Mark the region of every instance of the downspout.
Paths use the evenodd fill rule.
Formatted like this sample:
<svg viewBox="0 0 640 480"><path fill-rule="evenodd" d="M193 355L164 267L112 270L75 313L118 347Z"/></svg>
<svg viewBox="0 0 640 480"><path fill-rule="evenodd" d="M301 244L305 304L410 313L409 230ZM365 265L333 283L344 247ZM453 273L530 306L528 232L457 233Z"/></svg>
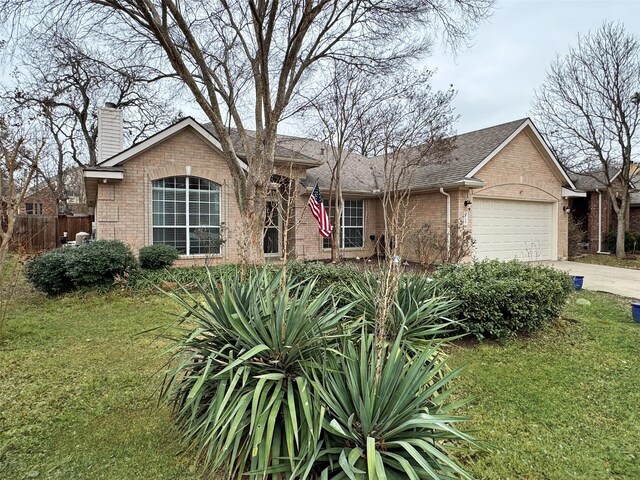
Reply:
<svg viewBox="0 0 640 480"><path fill-rule="evenodd" d="M598 248L597 253L603 253L601 248L602 244L602 191L596 187L596 191L599 195L598 206Z"/></svg>
<svg viewBox="0 0 640 480"><path fill-rule="evenodd" d="M450 194L446 193L443 187L440 187L440 193L447 197L446 222L446 226L447 232L446 230L447 240L447 262L450 258L451 238L451 227L450 229L451 221L451 199Z"/></svg>

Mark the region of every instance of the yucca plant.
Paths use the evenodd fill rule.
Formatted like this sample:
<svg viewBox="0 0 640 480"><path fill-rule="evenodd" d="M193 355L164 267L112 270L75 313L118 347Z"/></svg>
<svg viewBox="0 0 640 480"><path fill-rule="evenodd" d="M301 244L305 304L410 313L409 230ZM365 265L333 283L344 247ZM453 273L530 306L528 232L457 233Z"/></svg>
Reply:
<svg viewBox="0 0 640 480"><path fill-rule="evenodd" d="M451 340L455 338L455 332L459 330L458 322L449 318L459 306L459 302L443 296L439 294L436 284L425 276L417 275L403 274L399 279L389 316L386 321L386 340L392 344L402 329L404 345L407 350L414 353L428 346L434 338ZM379 278L374 275L368 274L353 280L348 288L348 299L353 301L357 299L358 303L352 313L355 316L360 316L368 321L372 334L378 314L379 304L381 300Z"/></svg>
<svg viewBox="0 0 640 480"><path fill-rule="evenodd" d="M281 271L274 274L265 269L241 281L235 276L219 282L213 278L205 285L199 284L197 293L184 292L173 297L187 310L177 336L173 356L174 367L168 374L161 394L173 406L179 426L187 443L197 450L198 458L212 471L222 468L225 478L304 478L309 474L317 451L323 412L317 403L313 401L308 372L322 362L326 351L335 347L343 334L340 323L351 307L334 308L330 288L317 295L312 295L313 281L302 287L283 280Z"/></svg>
<svg viewBox="0 0 640 480"><path fill-rule="evenodd" d="M449 415L451 411L462 404L451 402L451 380L458 374L459 369L446 373L444 361L436 353L437 345L433 344L411 358L407 357L402 347L403 338L401 329L395 341L378 351L373 336L364 333L358 345L350 340L344 342L343 355L334 357L334 363L322 374L316 372L314 384L318 400L326 407L323 438L324 447L315 464L321 479L375 480L380 479L437 479L472 478L450 456L447 449L457 442L474 442L472 438L458 430L454 425L463 419ZM382 367L378 374L376 367L379 359Z"/></svg>

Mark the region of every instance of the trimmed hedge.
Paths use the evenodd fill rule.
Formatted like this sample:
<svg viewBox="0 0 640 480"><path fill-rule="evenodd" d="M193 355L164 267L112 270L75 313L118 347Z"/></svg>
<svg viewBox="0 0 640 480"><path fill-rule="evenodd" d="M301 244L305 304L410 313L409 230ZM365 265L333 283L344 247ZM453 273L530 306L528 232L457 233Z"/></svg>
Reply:
<svg viewBox="0 0 640 480"><path fill-rule="evenodd" d="M434 279L443 292L461 302L456 319L460 321L465 330L480 339L485 338L499 339L533 331L558 318L572 289L572 284L568 275L550 267L514 261L504 262L494 260L461 265L446 265L435 272Z"/></svg>
<svg viewBox="0 0 640 480"><path fill-rule="evenodd" d="M111 240L109 241L97 241L77 247L63 247L43 253L29 262L26 267L26 276L35 288L49 295L56 295L80 288L92 287L112 283L116 276L121 276L133 269L137 268L137 262L130 248L120 241Z"/></svg>
<svg viewBox="0 0 640 480"><path fill-rule="evenodd" d="M175 247L168 245L158 244L156 245L151 245L143 247L139 250L139 260L141 268L153 270L160 269L171 266L179 257L179 253Z"/></svg>

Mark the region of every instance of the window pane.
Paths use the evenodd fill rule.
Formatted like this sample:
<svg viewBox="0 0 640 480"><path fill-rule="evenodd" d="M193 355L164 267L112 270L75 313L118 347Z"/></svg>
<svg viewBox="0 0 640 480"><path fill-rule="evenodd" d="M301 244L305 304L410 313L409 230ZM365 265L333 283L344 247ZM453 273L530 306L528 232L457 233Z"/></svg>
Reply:
<svg viewBox="0 0 640 480"><path fill-rule="evenodd" d="M363 233L362 228L358 227L359 228L344 228L344 238L345 248L361 248L363 245Z"/></svg>
<svg viewBox="0 0 640 480"><path fill-rule="evenodd" d="M342 214L342 229L341 248L362 248L364 244L363 240L364 234L364 213L363 200L344 200L344 206ZM331 248L331 238L323 238L323 248ZM329 208L329 203L325 200L325 208ZM331 215L332 224L334 224L334 215Z"/></svg>
<svg viewBox="0 0 640 480"><path fill-rule="evenodd" d="M268 201L266 204L265 220L264 221L265 226L263 238L263 252L266 254L278 254L280 250L279 247L280 240L279 221L279 214L278 203Z"/></svg>
<svg viewBox="0 0 640 480"><path fill-rule="evenodd" d="M213 182L203 179L192 177L171 177L157 180L152 182L152 200L153 242L173 245L183 254L197 254L220 253L220 205L219 186ZM189 234L190 251L187 253L187 230ZM187 217L187 200L189 212Z"/></svg>
<svg viewBox="0 0 640 480"><path fill-rule="evenodd" d="M265 254L275 254L279 253L279 233L277 228L271 228L265 229L263 241L263 250Z"/></svg>
<svg viewBox="0 0 640 480"><path fill-rule="evenodd" d="M173 246L182 254L186 254L186 228L171 228L153 227L153 244L165 244Z"/></svg>
<svg viewBox="0 0 640 480"><path fill-rule="evenodd" d="M220 230L217 226L213 228L189 228L190 238L190 254L220 254Z"/></svg>
<svg viewBox="0 0 640 480"><path fill-rule="evenodd" d="M219 226L220 201L218 185L205 179L191 178L189 184L190 188L189 193L189 208L190 216L189 220L190 226Z"/></svg>

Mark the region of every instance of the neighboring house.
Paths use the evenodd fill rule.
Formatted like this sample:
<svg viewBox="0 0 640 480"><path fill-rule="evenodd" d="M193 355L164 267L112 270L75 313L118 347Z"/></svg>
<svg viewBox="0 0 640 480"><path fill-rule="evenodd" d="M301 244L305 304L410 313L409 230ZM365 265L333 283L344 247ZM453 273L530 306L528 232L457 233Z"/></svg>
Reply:
<svg viewBox="0 0 640 480"><path fill-rule="evenodd" d="M33 215L41 215L49 217L55 217L59 215L91 215L92 213L85 202L83 172L79 167L68 168L64 173L64 177L67 191L72 193L67 200L66 207L57 199L50 184L38 176L34 179L34 183L27 193L22 203L20 210L20 214ZM55 186L57 181L51 179L51 183Z"/></svg>
<svg viewBox="0 0 640 480"><path fill-rule="evenodd" d="M586 234L585 243L586 250L591 253L608 252L609 248L607 237L608 233L617 231L617 217L609 194L606 187L606 178L603 172L596 172L589 174L573 174L572 178L577 189L586 193L586 197L571 199L571 216L581 227ZM632 180L626 230L640 231L640 195L635 184L639 182ZM616 192L622 186L619 175L615 174L611 180ZM635 164L632 171L632 178L640 178L640 172Z"/></svg>
<svg viewBox="0 0 640 480"><path fill-rule="evenodd" d="M175 246L183 253L180 264L199 264L206 255L220 262L236 262L240 257L238 241L241 224L230 173L213 131L189 117L127 149L122 150L122 111L103 107L100 111L99 165L85 170L87 202L96 208L96 237L100 239L120 239L136 249L155 243L167 243ZM580 195L541 137L530 119L516 121L456 136L451 153L420 168L412 180L409 210L413 220L411 228L417 228L427 222L444 230L449 222L460 218L475 238L478 258L545 260L567 257L567 206L569 197ZM267 206L269 220L265 229L265 256L282 256L282 231L289 225L287 252L292 257L303 260L330 259L329 243L318 234L317 225L306 206L311 189L317 181L326 200L330 174L330 149L319 142L297 137L279 136L273 179L291 177L301 187L290 203L293 207L290 218L284 218L278 194ZM349 155L343 170L344 203L342 244L344 257L367 257L374 254L376 242L384 230L381 199L380 159ZM405 258L416 260L415 247L410 241L405 246ZM211 247L207 239L218 239L222 235L225 244Z"/></svg>

